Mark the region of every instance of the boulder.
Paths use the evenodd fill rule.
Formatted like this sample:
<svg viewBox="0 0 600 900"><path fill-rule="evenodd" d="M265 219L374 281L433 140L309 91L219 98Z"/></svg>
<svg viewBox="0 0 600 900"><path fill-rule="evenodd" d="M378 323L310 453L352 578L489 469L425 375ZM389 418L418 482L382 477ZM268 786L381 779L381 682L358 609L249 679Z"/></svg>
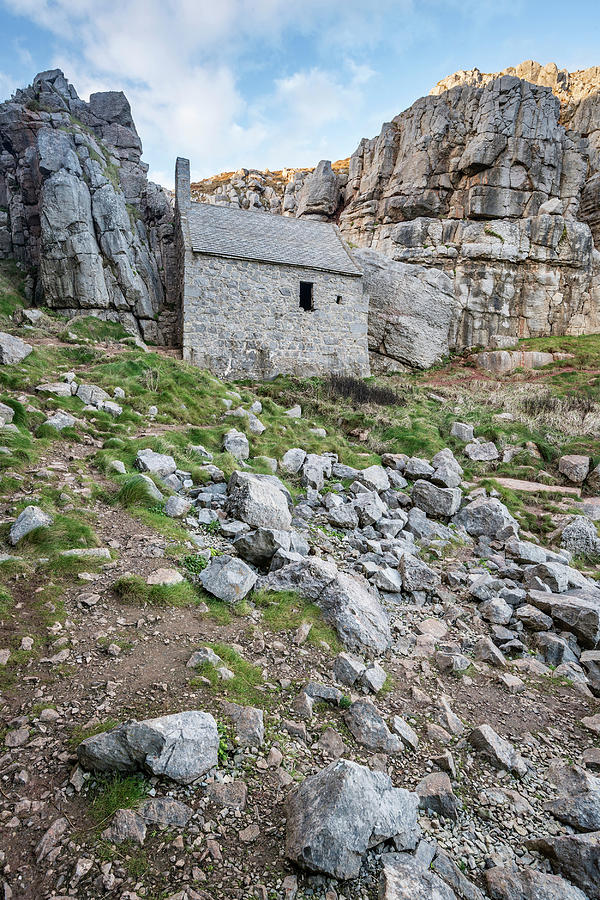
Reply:
<svg viewBox="0 0 600 900"><path fill-rule="evenodd" d="M346 725L358 742L368 749L375 752L396 753L401 749L401 742L397 735L391 732L373 704L367 700L358 700L353 703L346 712L344 717Z"/></svg>
<svg viewBox="0 0 600 900"><path fill-rule="evenodd" d="M441 271L394 261L384 254L371 249L360 249L352 252L364 272L364 288L369 297L369 347L373 371L395 371L405 366L428 368L449 353L450 326L458 308L451 279Z"/></svg>
<svg viewBox="0 0 600 900"><path fill-rule="evenodd" d="M110 395L97 385L81 383L77 386L76 395L84 404L94 406L98 408L102 408L104 403L110 401Z"/></svg>
<svg viewBox="0 0 600 900"><path fill-rule="evenodd" d="M577 555L588 556L600 555L600 540L594 523L588 518L584 516L576 516L562 529L561 540L561 546L567 549Z"/></svg>
<svg viewBox="0 0 600 900"><path fill-rule="evenodd" d="M462 498L462 494L459 488L443 488L424 480L417 480L412 488L411 497L414 505L433 518L449 518L458 512Z"/></svg>
<svg viewBox="0 0 600 900"><path fill-rule="evenodd" d="M366 527L370 525L374 525L384 517L387 511L387 506L379 496L377 492L372 492L366 491L358 496L352 503L352 504L361 526Z"/></svg>
<svg viewBox="0 0 600 900"><path fill-rule="evenodd" d="M83 768L98 772L131 772L142 770L158 776L163 776L181 784L189 784L216 766L219 737L216 722L210 714L194 710L146 720L126 722L109 731L92 736L82 741L77 750L79 762Z"/></svg>
<svg viewBox="0 0 600 900"><path fill-rule="evenodd" d="M216 666L223 661L210 647L203 647L198 650L193 652L186 664L186 668L195 668L206 664Z"/></svg>
<svg viewBox="0 0 600 900"><path fill-rule="evenodd" d="M521 868L515 866L495 866L486 870L485 875L488 893L492 900L588 900L582 891L559 876L545 873L531 868Z"/></svg>
<svg viewBox="0 0 600 900"><path fill-rule="evenodd" d="M141 474L137 476L144 484L147 492L151 499L153 499L159 502L163 500L164 496L155 483L147 474Z"/></svg>
<svg viewBox="0 0 600 900"><path fill-rule="evenodd" d="M389 478L384 468L379 465L374 465L356 472L356 480L365 485L369 490L378 492L389 489L390 485Z"/></svg>
<svg viewBox="0 0 600 900"><path fill-rule="evenodd" d="M574 454L569 454L561 457L558 464L559 472L565 476L570 481L577 484L583 483L588 475L590 467L590 458L586 456Z"/></svg>
<svg viewBox="0 0 600 900"><path fill-rule="evenodd" d="M413 555L409 553L404 553L400 560L399 568L402 578L402 589L407 592L413 592L420 591L430 593L439 585L441 580L440 575L424 562Z"/></svg>
<svg viewBox="0 0 600 900"><path fill-rule="evenodd" d="M472 425L458 422L453 422L451 429L450 434L465 444L472 442L474 435L474 430Z"/></svg>
<svg viewBox="0 0 600 900"><path fill-rule="evenodd" d="M287 531L268 528L260 528L244 533L235 539L233 543L235 549L242 558L254 566L267 566L279 548L289 552L291 543L291 532Z"/></svg>
<svg viewBox="0 0 600 900"><path fill-rule="evenodd" d="M282 468L289 474L297 474L301 469L304 464L307 454L302 448L290 448L284 455L281 461Z"/></svg>
<svg viewBox="0 0 600 900"><path fill-rule="evenodd" d="M240 559L226 555L213 557L211 563L199 574L199 582L208 593L230 604L234 604L245 597L253 587L257 578L256 573L245 563Z"/></svg>
<svg viewBox="0 0 600 900"><path fill-rule="evenodd" d="M600 831L600 790L590 791L577 794L564 796L558 798L545 804L544 809L560 821L581 832L587 832Z"/></svg>
<svg viewBox="0 0 600 900"><path fill-rule="evenodd" d="M231 454L239 461L243 461L248 459L250 455L250 449L248 439L244 433L234 429L230 429L225 435L223 439L223 451Z"/></svg>
<svg viewBox="0 0 600 900"><path fill-rule="evenodd" d="M420 859L419 854L415 855L407 853L386 853L382 855L382 865L378 897L382 900L416 900L421 898L430 900L458 900L456 893L431 868L431 858L435 852L435 848L425 859ZM423 844L419 845L419 851Z"/></svg>
<svg viewBox="0 0 600 900"><path fill-rule="evenodd" d="M302 469L302 476L301 480L303 485L310 487L316 490L320 490L324 485L325 477L330 478L332 471L332 461L331 457L314 454L307 454Z"/></svg>
<svg viewBox="0 0 600 900"><path fill-rule="evenodd" d="M329 160L321 160L313 171L306 178L298 194L296 217L320 220L327 220L334 214L340 201L340 188L337 177Z"/></svg>
<svg viewBox="0 0 600 900"><path fill-rule="evenodd" d="M253 707L245 707L234 703L224 702L223 707L224 713L233 721L236 741L238 745L244 748L251 747L260 748L264 741L264 727L263 710Z"/></svg>
<svg viewBox="0 0 600 900"><path fill-rule="evenodd" d="M175 518L181 518L186 515L192 509L192 504L186 499L176 495L168 497L165 507L165 514L170 517Z"/></svg>
<svg viewBox="0 0 600 900"><path fill-rule="evenodd" d="M147 830L144 820L133 809L119 809L115 814L109 827L103 831L101 837L106 841L119 845L125 842L142 845L145 841Z"/></svg>
<svg viewBox="0 0 600 900"><path fill-rule="evenodd" d="M4 332L0 332L0 365L12 365L20 363L33 352L33 347L19 338Z"/></svg>
<svg viewBox="0 0 600 900"><path fill-rule="evenodd" d="M360 660L346 653L340 653L334 661L333 668L333 676L338 683L346 686L351 687L361 678L366 669L365 664Z"/></svg>
<svg viewBox="0 0 600 900"><path fill-rule="evenodd" d="M289 509L287 497L277 485L278 479L273 482L265 478L248 473L234 472L228 483L228 511L230 516L257 528L268 528L279 530L289 531L291 527L291 514Z"/></svg>
<svg viewBox="0 0 600 900"><path fill-rule="evenodd" d="M464 452L467 457L474 461L492 461L499 458L499 453L496 445L492 442L485 442L483 443L476 442L468 444L464 449Z"/></svg>
<svg viewBox="0 0 600 900"><path fill-rule="evenodd" d="M456 820L462 804L453 791L449 776L444 772L434 772L425 776L417 785L415 790L419 797L419 804L420 808L444 817Z"/></svg>
<svg viewBox="0 0 600 900"><path fill-rule="evenodd" d="M61 432L63 429L73 427L76 423L77 420L69 414L59 410L45 420L44 425L49 426Z"/></svg>
<svg viewBox="0 0 600 900"><path fill-rule="evenodd" d="M158 453L149 448L138 451L134 464L136 468L142 472L148 472L163 478L175 473L177 467L174 458L167 454Z"/></svg>
<svg viewBox="0 0 600 900"><path fill-rule="evenodd" d="M378 654L383 652L390 646L391 638L389 619L378 599L370 593L365 580L339 572L335 564L315 557L306 557L300 561L284 567L260 579L259 586L271 590L296 590L302 597L315 603L321 610L326 621L335 628L344 644L351 649Z"/></svg>
<svg viewBox="0 0 600 900"><path fill-rule="evenodd" d="M14 546L25 536L38 528L47 527L53 524L53 518L37 506L30 505L23 510L12 525L9 532L9 542Z"/></svg>
<svg viewBox="0 0 600 900"><path fill-rule="evenodd" d="M148 825L157 825L163 827L172 827L182 828L187 825L193 814L193 810L185 804L170 797L150 797L142 802L136 809L137 815Z"/></svg>
<svg viewBox="0 0 600 900"><path fill-rule="evenodd" d="M526 773L527 767L523 759L516 749L506 740L502 738L486 723L472 730L468 737L469 743L485 755L496 768L514 772L522 777Z"/></svg>
<svg viewBox="0 0 600 900"><path fill-rule="evenodd" d="M413 728L401 717L396 715L392 720L392 731L399 736L401 741L405 748L415 751L418 749L419 743L419 739Z"/></svg>
<svg viewBox="0 0 600 900"><path fill-rule="evenodd" d="M557 594L547 591L529 590L527 597L530 603L538 608L551 617L556 624L573 632L583 645L594 650L600 642L600 592L596 589L590 589L586 591L580 590Z"/></svg>
<svg viewBox="0 0 600 900"><path fill-rule="evenodd" d="M504 504L496 498L481 497L472 501L462 508L453 519L454 524L464 527L468 534L474 537L486 536L499 539L517 534L519 529L518 524Z"/></svg>
<svg viewBox="0 0 600 900"><path fill-rule="evenodd" d="M600 830L586 834L567 834L556 837L541 838L530 842L531 846L548 856L553 868L583 891L588 896L589 900L600 900Z"/></svg>
<svg viewBox="0 0 600 900"><path fill-rule="evenodd" d="M374 771L351 761L340 759L314 775L308 777L286 798L286 856L305 868L344 880L358 877L365 851L387 840L392 840L398 850L415 848L419 835L417 819L418 795L401 788L395 788L387 774Z"/></svg>

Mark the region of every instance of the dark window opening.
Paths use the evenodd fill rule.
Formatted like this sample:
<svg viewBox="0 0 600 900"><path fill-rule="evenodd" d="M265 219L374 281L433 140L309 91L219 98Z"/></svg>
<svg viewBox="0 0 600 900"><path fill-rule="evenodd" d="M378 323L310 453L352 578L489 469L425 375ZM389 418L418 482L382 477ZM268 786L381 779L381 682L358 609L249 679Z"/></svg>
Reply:
<svg viewBox="0 0 600 900"><path fill-rule="evenodd" d="M313 283L301 281L300 284L300 297L299 302L300 308L306 311L310 311L314 310L313 293Z"/></svg>
<svg viewBox="0 0 600 900"><path fill-rule="evenodd" d="M336 302L338 305L342 303L342 295L337 295L336 300Z"/></svg>

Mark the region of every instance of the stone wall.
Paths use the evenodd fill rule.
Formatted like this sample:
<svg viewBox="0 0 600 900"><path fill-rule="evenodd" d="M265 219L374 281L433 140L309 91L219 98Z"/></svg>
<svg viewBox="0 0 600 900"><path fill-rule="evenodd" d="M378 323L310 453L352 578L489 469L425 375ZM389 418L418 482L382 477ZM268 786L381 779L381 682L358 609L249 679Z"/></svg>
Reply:
<svg viewBox="0 0 600 900"><path fill-rule="evenodd" d="M362 278L322 272L297 267L222 258L186 251L186 266L183 305L183 356L187 361L211 371L223 378L268 377L283 373L306 377L326 373L349 374L362 377L369 374L367 339L368 298L363 293ZM304 311L299 304L299 281L313 282L314 311Z"/></svg>

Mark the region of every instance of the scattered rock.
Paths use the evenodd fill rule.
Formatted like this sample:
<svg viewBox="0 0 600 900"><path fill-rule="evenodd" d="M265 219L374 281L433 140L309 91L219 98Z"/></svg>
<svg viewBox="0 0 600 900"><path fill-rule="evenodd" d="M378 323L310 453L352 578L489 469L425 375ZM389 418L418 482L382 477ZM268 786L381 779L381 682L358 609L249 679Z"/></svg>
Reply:
<svg viewBox="0 0 600 900"><path fill-rule="evenodd" d="M363 857L367 850L390 838L398 849L414 849L420 832L417 822L418 796L404 789L393 787L390 778L381 772L374 772L356 763L340 759L314 775L308 777L286 799L286 856L303 867L344 880L357 877Z"/></svg>
<svg viewBox="0 0 600 900"><path fill-rule="evenodd" d="M79 762L86 769L102 772L131 772L141 768L155 775L163 776L182 784L189 784L216 766L219 737L215 720L210 714L193 710L138 722L134 721L121 724L111 731L95 735L82 741L77 750Z"/></svg>

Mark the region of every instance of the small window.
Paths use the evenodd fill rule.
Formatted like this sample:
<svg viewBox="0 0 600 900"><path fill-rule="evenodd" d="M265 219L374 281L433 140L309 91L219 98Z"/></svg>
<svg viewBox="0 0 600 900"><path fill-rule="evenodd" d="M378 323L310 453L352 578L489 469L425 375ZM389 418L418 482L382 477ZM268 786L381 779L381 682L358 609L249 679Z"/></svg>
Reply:
<svg viewBox="0 0 600 900"><path fill-rule="evenodd" d="M336 300L336 302L338 305L342 303L343 297L342 299L342 295L337 295Z"/></svg>
<svg viewBox="0 0 600 900"><path fill-rule="evenodd" d="M301 281L300 286L299 304L300 308L306 311L310 311L314 310L313 293L313 283Z"/></svg>

